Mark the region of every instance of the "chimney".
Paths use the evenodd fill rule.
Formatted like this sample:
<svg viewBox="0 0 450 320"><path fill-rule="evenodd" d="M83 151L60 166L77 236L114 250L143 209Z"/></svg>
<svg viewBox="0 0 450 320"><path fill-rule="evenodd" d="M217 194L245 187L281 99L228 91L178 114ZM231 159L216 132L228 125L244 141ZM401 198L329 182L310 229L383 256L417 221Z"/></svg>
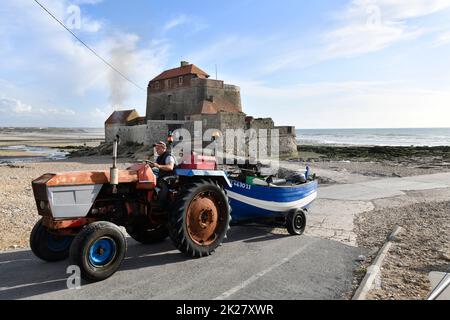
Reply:
<svg viewBox="0 0 450 320"><path fill-rule="evenodd" d="M181 61L181 67L183 67L189 65L189 62L187 61Z"/></svg>

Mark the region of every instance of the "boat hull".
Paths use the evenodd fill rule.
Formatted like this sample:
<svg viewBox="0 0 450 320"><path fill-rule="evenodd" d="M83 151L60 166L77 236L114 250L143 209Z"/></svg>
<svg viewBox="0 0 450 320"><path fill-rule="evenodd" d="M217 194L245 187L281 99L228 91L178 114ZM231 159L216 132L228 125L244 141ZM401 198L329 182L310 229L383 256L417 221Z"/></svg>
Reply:
<svg viewBox="0 0 450 320"><path fill-rule="evenodd" d="M284 217L292 210L308 208L317 197L317 181L312 181L298 186L288 187L269 187L253 185L249 185L235 180L231 180L232 187L227 187L226 189L232 210L232 214L233 222L262 219L266 219Z"/></svg>

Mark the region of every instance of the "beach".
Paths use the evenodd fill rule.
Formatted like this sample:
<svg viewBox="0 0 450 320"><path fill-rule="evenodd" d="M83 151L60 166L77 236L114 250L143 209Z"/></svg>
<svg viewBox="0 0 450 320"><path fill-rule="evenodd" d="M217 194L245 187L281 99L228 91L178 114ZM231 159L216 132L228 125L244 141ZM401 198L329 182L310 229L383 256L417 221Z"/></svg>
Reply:
<svg viewBox="0 0 450 320"><path fill-rule="evenodd" d="M81 147L95 147L104 141L104 133L102 129L86 129L82 128L78 129L66 128L0 128L0 163L33 162L45 160L55 160L64 158L72 151Z"/></svg>

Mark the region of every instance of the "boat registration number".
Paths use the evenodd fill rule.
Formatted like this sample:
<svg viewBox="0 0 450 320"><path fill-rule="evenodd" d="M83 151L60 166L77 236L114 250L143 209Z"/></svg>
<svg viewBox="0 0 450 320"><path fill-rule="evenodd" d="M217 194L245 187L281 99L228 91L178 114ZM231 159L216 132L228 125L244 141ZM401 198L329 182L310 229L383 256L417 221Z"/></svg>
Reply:
<svg viewBox="0 0 450 320"><path fill-rule="evenodd" d="M235 187L242 188L242 189L251 190L251 185L238 181L232 181L232 185Z"/></svg>

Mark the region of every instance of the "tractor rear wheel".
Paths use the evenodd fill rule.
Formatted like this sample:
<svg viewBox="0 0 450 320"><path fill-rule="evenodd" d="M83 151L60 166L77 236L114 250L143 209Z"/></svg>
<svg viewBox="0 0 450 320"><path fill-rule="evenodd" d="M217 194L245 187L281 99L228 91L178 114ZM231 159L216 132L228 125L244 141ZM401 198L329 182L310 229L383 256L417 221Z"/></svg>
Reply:
<svg viewBox="0 0 450 320"><path fill-rule="evenodd" d="M72 236L62 236L50 233L48 229L43 225L43 221L41 218L35 225L32 230L30 237L30 246L32 251L36 256L42 260L49 262L55 262L65 260L69 255L69 250L74 237Z"/></svg>
<svg viewBox="0 0 450 320"><path fill-rule="evenodd" d="M117 225L109 222L99 221L86 226L75 238L70 249L70 259L71 263L80 267L82 279L92 281L101 281L113 275L119 268L125 256L127 248L126 244L126 240L124 235Z"/></svg>
<svg viewBox="0 0 450 320"><path fill-rule="evenodd" d="M227 197L222 187L211 181L201 181L189 185L180 192L170 214L169 221L169 234L175 246L182 252L192 257L197 258L208 256L214 252L222 243L229 228L231 218L230 214L231 210Z"/></svg>
<svg viewBox="0 0 450 320"><path fill-rule="evenodd" d="M169 231L165 225L160 225L156 227L146 227L138 223L133 224L126 227L127 233L136 241L146 245L148 244L152 244L164 241L169 235Z"/></svg>

